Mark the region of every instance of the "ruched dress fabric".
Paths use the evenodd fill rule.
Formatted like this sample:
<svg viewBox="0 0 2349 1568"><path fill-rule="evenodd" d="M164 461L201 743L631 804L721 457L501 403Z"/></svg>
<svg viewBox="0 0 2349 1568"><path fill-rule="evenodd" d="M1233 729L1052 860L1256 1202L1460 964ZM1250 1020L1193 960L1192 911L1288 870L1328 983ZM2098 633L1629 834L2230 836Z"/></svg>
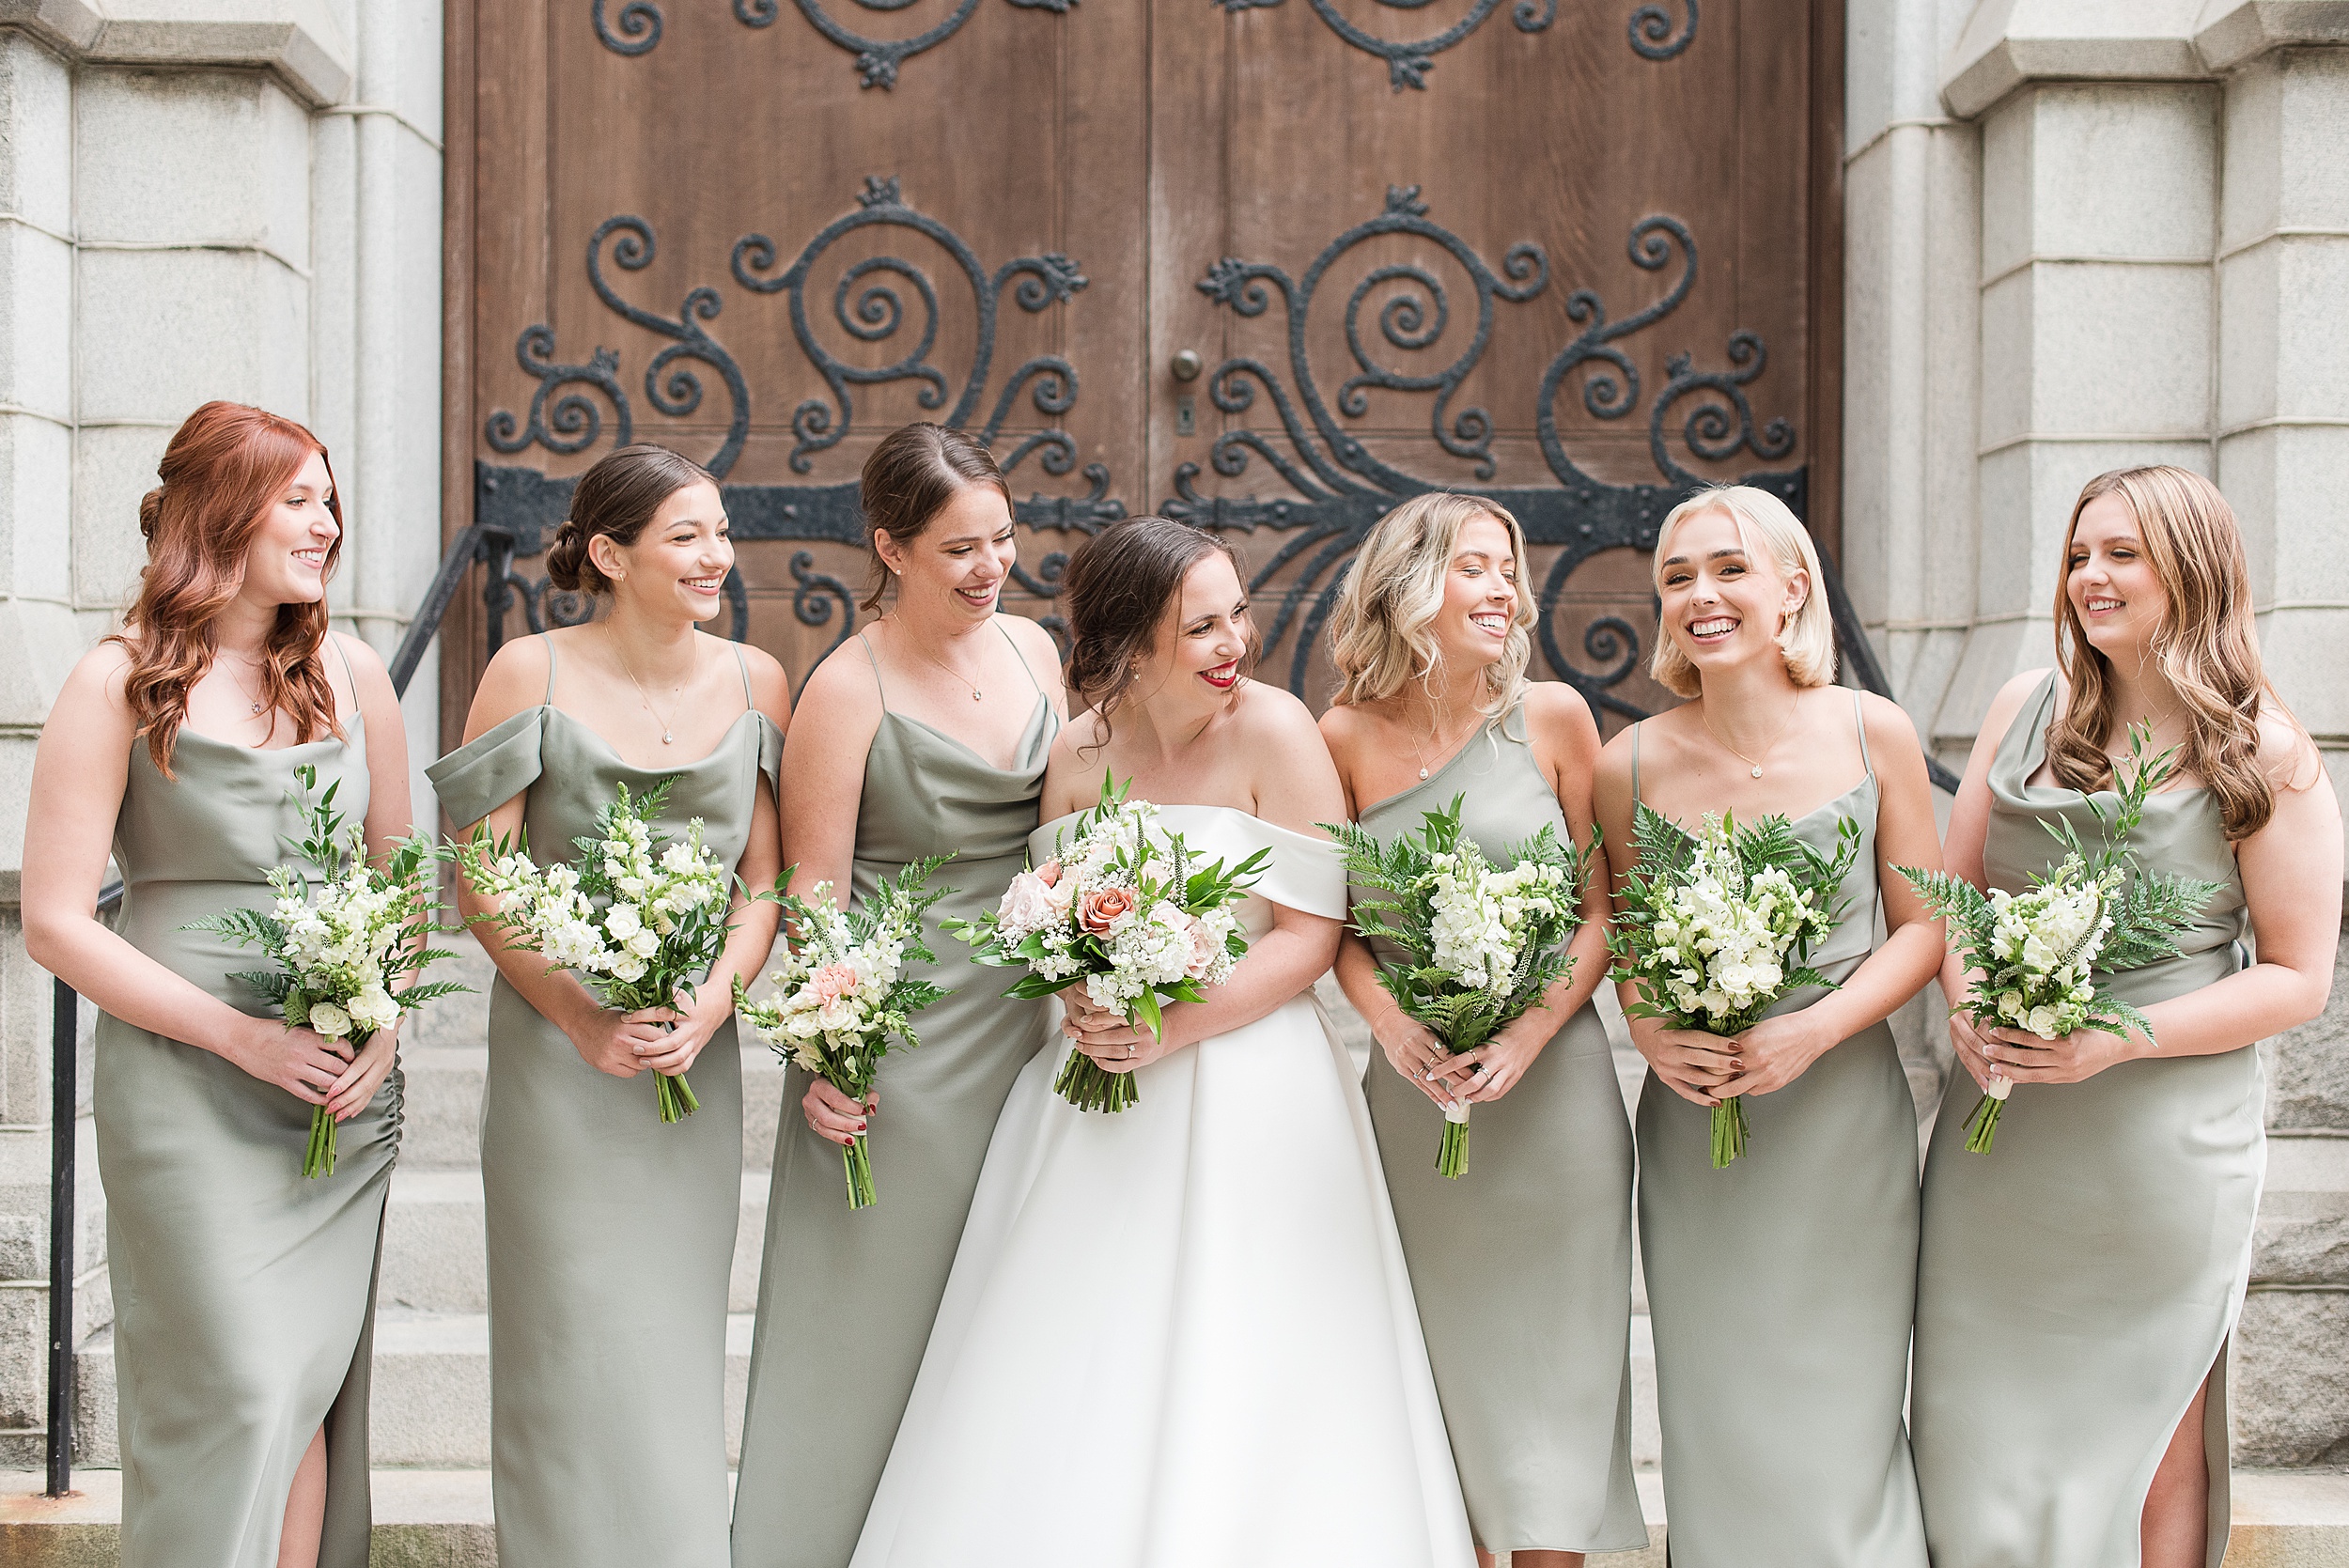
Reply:
<svg viewBox="0 0 2349 1568"><path fill-rule="evenodd" d="M1064 1052L1037 1052L1004 1105L920 1374L853 1561L854 1568L1246 1568L1273 1563L1345 1564L1346 1568L1467 1568L1474 1558L1366 1108L1349 1059L1309 990L1252 1023L1174 1052L1136 1072L1139 1103L1117 1114L1080 1111L1051 1092ZM1332 846L1224 807L1168 806L1159 820L1206 860L1272 850L1270 867L1237 912L1252 941L1270 929L1273 903L1336 919L1346 910L1343 865ZM1065 819L1037 830L1034 854L1047 859Z"/></svg>
<svg viewBox="0 0 2349 1568"><path fill-rule="evenodd" d="M401 1125L401 1076L396 1067L366 1109L339 1125L336 1172L311 1180L302 1173L313 1107L214 1053L102 1016L98 1021L93 1097L100 1164L107 1203L122 1473L121 1562L129 1568L274 1568L294 1471L322 1422L328 1438L328 1497L319 1560L321 1568L366 1568L370 1542L367 1409L376 1279L382 1217ZM126 887L117 930L139 951L241 1013L275 1015L235 972L270 969L267 957L186 924L237 907L268 911L275 900L263 868L296 860L282 839L303 835L293 768L316 766L319 790L339 784L334 804L352 822L364 821L370 792L361 716L346 717L347 737L257 751L180 729L168 780L154 768L144 740L134 743L114 847Z"/></svg>
<svg viewBox="0 0 2349 1568"><path fill-rule="evenodd" d="M492 988L481 1127L492 1385L492 1486L502 1568L721 1568L728 1561L724 1374L727 1286L738 1224L742 1140L741 1058L732 1019L718 1028L687 1074L700 1109L676 1125L660 1121L650 1075L623 1079L587 1065L568 1036L500 977ZM675 778L654 825L675 835L701 817L705 844L731 871L748 841L760 773L777 776L782 737L762 712L746 710L705 758L673 768L642 768L624 762L594 729L549 703L517 713L427 770L451 820L469 825L521 794L529 847L541 865L567 862L622 782L636 793Z"/></svg>
<svg viewBox="0 0 2349 1568"><path fill-rule="evenodd" d="M930 883L946 893L927 916L936 965L913 967L951 994L915 1017L921 1047L884 1061L867 1136L878 1202L863 1211L848 1208L839 1147L815 1135L799 1110L810 1078L797 1066L787 1070L773 1169L734 1522L734 1561L742 1568L843 1568L851 1555L920 1365L994 1126L1016 1077L1046 1039L1046 1002L1003 998L1019 972L971 963L968 948L936 923L992 911L1024 861L1058 717L1041 691L1010 768L994 768L958 740L887 706L869 751L856 831L852 893L860 900L916 858L956 852Z"/></svg>
<svg viewBox="0 0 2349 1568"><path fill-rule="evenodd" d="M1916 1109L1890 1027L1880 1022L1833 1046L1788 1086L1742 1100L1750 1130L1747 1153L1720 1171L1710 1166L1710 1113L1648 1074L1637 1110L1641 1241L1654 1338L1672 1568L1924 1568L1928 1559L1904 1415L1919 1229ZM1840 984L1871 955L1879 903L1875 844L1879 788L1872 768L1857 786L1792 823L1797 837L1828 855L1845 818L1861 825L1858 859L1844 880L1845 919L1812 951L1812 965ZM1808 988L1781 999L1772 1016L1809 1006L1827 993Z"/></svg>
<svg viewBox="0 0 2349 1568"><path fill-rule="evenodd" d="M1564 1022L1509 1094L1471 1110L1469 1172L1454 1181L1436 1172L1443 1112L1376 1053L1365 1084L1371 1117L1473 1534L1486 1550L1544 1549L1603 1552L1643 1548L1647 1539L1629 1459L1632 1138L1606 1031L1589 1004ZM1429 778L1362 811L1359 826L1386 842L1418 831L1426 814L1463 797L1462 830L1500 867L1515 863L1502 852L1549 826L1563 843L1572 835L1525 736L1521 710L1482 730ZM1373 944L1382 964L1400 957L1384 942ZM1352 899L1385 896L1356 887Z"/></svg>
<svg viewBox="0 0 2349 1568"><path fill-rule="evenodd" d="M2143 1504L2168 1443L2207 1374L2212 1387L2202 1428L2210 1483L2206 1564L2218 1568L2230 1527L2225 1346L2244 1299L2264 1165L2263 1072L2255 1046L2219 1054L2128 1060L2075 1084L2017 1084L2004 1109L1988 1155L1966 1152L1964 1125L1977 1094L1962 1073L1947 1092L1927 1160L1917 1325L1913 1423L1921 1486L1936 1568L2137 1568ZM2140 1009L2234 973L2247 916L2243 888L2216 799L2204 788L2155 793L2129 841L2146 869L2221 884L2169 960L2098 979ZM2092 847L2101 834L2090 800L2110 818L2117 797L2030 784L2043 764L2057 691L2052 674L2004 735L1989 772L1992 804L1983 860L1988 886L2019 893L2063 854L2044 825L2061 817Z"/></svg>

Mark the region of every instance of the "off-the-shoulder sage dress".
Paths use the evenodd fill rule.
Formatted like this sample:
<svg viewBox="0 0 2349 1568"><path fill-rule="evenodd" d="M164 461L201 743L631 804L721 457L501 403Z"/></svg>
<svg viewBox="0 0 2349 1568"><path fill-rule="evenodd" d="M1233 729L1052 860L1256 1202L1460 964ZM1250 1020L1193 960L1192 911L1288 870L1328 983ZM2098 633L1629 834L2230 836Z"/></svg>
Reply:
<svg viewBox="0 0 2349 1568"><path fill-rule="evenodd" d="M838 1148L809 1130L798 1108L810 1080L798 1067L788 1070L777 1139L735 1513L734 1560L741 1568L843 1568L854 1546L915 1378L999 1112L1017 1075L1046 1038L1045 1002L1003 998L1016 972L972 964L968 947L933 927L931 979L953 993L917 1017L921 1048L887 1060L868 1136L879 1202L854 1212L846 1205ZM994 907L1023 862L1058 716L1041 690L1010 768L994 768L960 741L887 706L868 753L856 829L852 892L862 900L910 861L957 851L931 884L946 891L929 919L972 919Z"/></svg>
<svg viewBox="0 0 2349 1568"><path fill-rule="evenodd" d="M1474 1556L1366 1108L1349 1059L1309 989L1252 1023L1175 1051L1136 1072L1139 1104L1117 1114L1080 1111L1051 1092L1063 1051L1036 1053L1005 1103L916 1382L852 1568L1244 1568L1279 1562L1367 1568L1469 1568ZM1224 807L1174 805L1159 818L1206 859L1272 850L1270 866L1237 912L1252 941L1270 929L1273 904L1335 919L1346 909L1343 869L1333 846ZM1037 829L1033 852L1047 859L1062 821Z"/></svg>
<svg viewBox="0 0 2349 1568"><path fill-rule="evenodd" d="M328 1447L328 1496L319 1560L321 1568L366 1568L370 1542L367 1410L379 1237L401 1121L401 1075L396 1067L368 1105L338 1126L336 1172L312 1180L302 1173L313 1108L212 1052L101 1016L98 1023L93 1092L97 1141L106 1196L122 1472L121 1562L129 1568L273 1568L294 1470L322 1423ZM347 716L348 736L260 751L179 729L169 780L155 769L143 738L134 742L113 847L126 885L117 930L142 953L244 1014L272 1012L233 971L267 969L267 959L186 924L236 906L267 911L274 902L263 868L293 860L283 840L303 835L292 768L310 764L350 821L364 821L369 797L363 719Z"/></svg>
<svg viewBox="0 0 2349 1568"><path fill-rule="evenodd" d="M1563 1025L1506 1097L1472 1109L1470 1172L1455 1181L1436 1172L1443 1112L1377 1055L1365 1087L1386 1178L1474 1536L1486 1550L1548 1549L1600 1552L1640 1549L1648 1542L1629 1459L1632 1138L1604 1028L1589 1004ZM1418 831L1425 815L1463 797L1463 831L1499 865L1511 863L1502 851L1549 827L1564 842L1571 832L1526 737L1521 709L1483 729L1429 778L1362 811L1360 827L1385 841ZM1396 955L1377 943L1382 963Z"/></svg>
<svg viewBox="0 0 2349 1568"><path fill-rule="evenodd" d="M1927 1555L1904 1413L1918 1242L1917 1118L1891 1030L1881 1022L1836 1044L1788 1086L1743 1099L1750 1135L1746 1154L1719 1171L1710 1165L1710 1113L1648 1074L1638 1107L1641 1239L1654 1336L1672 1560L1675 1568L1925 1568ZM1859 785L1792 823L1797 837L1828 855L1845 818L1861 825L1859 857L1844 882L1845 920L1812 950L1812 965L1840 984L1871 955L1878 908L1875 840L1879 789L1872 766ZM1809 1006L1825 993L1804 989L1781 1000L1772 1016Z"/></svg>
<svg viewBox="0 0 2349 1568"><path fill-rule="evenodd" d="M2217 1568L2227 1545L2230 1519L2225 1346L2244 1299L2264 1164L2263 1073L2255 1046L2217 1054L2131 1060L2076 1083L2016 1085L1985 1156L1963 1148L1974 1085L1961 1075L1945 1100L1925 1169L1913 1405L1917 1463L1935 1568L2137 1568L2142 1509L2155 1470L2197 1389L2210 1379L2203 1431L2209 1483L2207 1564ZM2216 798L2203 788L2153 794L2131 841L2147 869L2220 884L2171 959L2098 979L2139 1008L2182 995L2234 973L2247 921L2244 891ZM2061 817L2091 846L2101 832L2088 797L2065 787L2033 785L2058 692L2051 674L2003 736L1988 775L1992 802L1983 856L1988 886L2019 893L2063 852L2042 824ZM2115 796L2092 798L2110 817Z"/></svg>
<svg viewBox="0 0 2349 1568"><path fill-rule="evenodd" d="M492 989L480 1143L486 1206L492 1389L492 1478L500 1564L509 1568L722 1568L728 1560L724 1384L727 1284L739 1218L742 1128L740 1054L731 1018L716 1031L688 1074L700 1109L676 1125L660 1122L650 1076L623 1079L590 1067L564 1033L500 977ZM452 821L469 825L521 794L530 851L541 864L568 861L620 782L638 791L675 778L656 825L674 834L699 816L706 845L731 870L748 841L760 776L778 772L782 737L743 691L747 708L708 755L670 768L628 765L596 731L553 705L554 650L550 643L548 700L504 722L427 769Z"/></svg>

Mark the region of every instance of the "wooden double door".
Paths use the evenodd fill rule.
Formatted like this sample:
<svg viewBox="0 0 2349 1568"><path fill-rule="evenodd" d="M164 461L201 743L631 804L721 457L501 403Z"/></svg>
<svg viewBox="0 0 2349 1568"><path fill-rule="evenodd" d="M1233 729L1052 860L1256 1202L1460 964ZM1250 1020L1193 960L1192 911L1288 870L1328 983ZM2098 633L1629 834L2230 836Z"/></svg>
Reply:
<svg viewBox="0 0 2349 1568"><path fill-rule="evenodd" d="M1329 675L1316 634L1356 543L1385 508L1429 488L1491 492L1527 525L1543 613L1535 672L1575 681L1613 722L1660 698L1641 671L1654 627L1642 552L1670 505L1702 480L1742 476L1782 494L1831 549L1837 541L1841 3L1810 0L449 0L446 528L483 524L484 562L445 622L443 709L456 723L495 639L581 615L535 563L585 464L629 439L672 444L722 475L740 554L726 629L772 650L800 676L852 629L863 579L855 476L876 440L904 421L928 418L985 432L1020 497L1021 565L1005 606L1048 621L1067 551L1109 519L1149 508L1229 533L1255 577L1265 676L1321 700Z"/></svg>

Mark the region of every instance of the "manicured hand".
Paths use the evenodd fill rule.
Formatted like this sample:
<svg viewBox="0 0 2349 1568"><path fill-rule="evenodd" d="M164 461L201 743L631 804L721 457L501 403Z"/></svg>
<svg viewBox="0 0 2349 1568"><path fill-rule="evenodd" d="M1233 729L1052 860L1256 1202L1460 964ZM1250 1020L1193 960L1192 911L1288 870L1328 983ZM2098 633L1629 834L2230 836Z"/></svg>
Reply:
<svg viewBox="0 0 2349 1568"><path fill-rule="evenodd" d="M2003 1075L1984 1053L1993 1042L1975 1024L1969 1011L1952 1011L1948 1018L1950 1043L1961 1064L1983 1092L1987 1093L1995 1082L2002 1081Z"/></svg>
<svg viewBox="0 0 2349 1568"><path fill-rule="evenodd" d="M1406 1016L1399 1007L1390 1003L1378 1018L1370 1022L1373 1036L1398 1075L1439 1108L1451 1106L1454 1086L1449 1079L1439 1076L1439 1070L1450 1058L1439 1038L1428 1027Z"/></svg>
<svg viewBox="0 0 2349 1568"><path fill-rule="evenodd" d="M649 1009L630 1017L676 1019L675 1028L648 1042L640 1042L632 1048L640 1067L670 1076L686 1074L721 1024L732 1015L731 994L711 986L700 1000L691 1000L680 994L673 999L674 1005L667 1009Z"/></svg>
<svg viewBox="0 0 2349 1568"><path fill-rule="evenodd" d="M288 1028L276 1019L252 1019L228 1056L235 1064L257 1079L276 1085L310 1105L323 1105L349 1067L355 1053L345 1040L326 1040L306 1028Z"/></svg>
<svg viewBox="0 0 2349 1568"><path fill-rule="evenodd" d="M869 1116L878 1110L878 1091L872 1092L862 1104L847 1095L822 1078L814 1078L802 1099L802 1113L810 1128L821 1138L846 1147L867 1129Z"/></svg>
<svg viewBox="0 0 2349 1568"><path fill-rule="evenodd" d="M375 1032L332 1088L326 1102L331 1115L338 1122L346 1120L366 1108L397 1062L397 1022Z"/></svg>
<svg viewBox="0 0 2349 1568"><path fill-rule="evenodd" d="M1632 1018L1629 1025L1635 1045L1660 1080L1687 1101L1708 1108L1719 1103L1719 1088L1742 1074L1746 1063L1735 1041L1703 1032L1667 1029L1651 1019Z"/></svg>
<svg viewBox="0 0 2349 1568"><path fill-rule="evenodd" d="M598 1070L623 1079L632 1078L646 1069L646 1053L665 1050L668 1026L683 1017L672 1008L657 1007L628 1013L596 1007L567 1031L577 1051L587 1063Z"/></svg>
<svg viewBox="0 0 2349 1568"><path fill-rule="evenodd" d="M1770 1093L1792 1082L1838 1042L1806 1009L1767 1017L1736 1038L1737 1053L1745 1064L1738 1076L1714 1088L1719 1098Z"/></svg>
<svg viewBox="0 0 2349 1568"><path fill-rule="evenodd" d="M1449 1083L1460 1098L1472 1104L1500 1100L1520 1080L1548 1042L1555 1021L1545 1009L1522 1015L1476 1049L1450 1057L1435 1070L1436 1080Z"/></svg>
<svg viewBox="0 0 2349 1568"><path fill-rule="evenodd" d="M1061 1028L1076 1048L1106 1071L1115 1075L1129 1072L1162 1058L1172 1048L1145 1027L1089 1004L1082 1015L1071 1010L1064 1013ZM1171 1008L1160 1016L1164 1018L1172 1012Z"/></svg>
<svg viewBox="0 0 2349 1568"><path fill-rule="evenodd" d="M2028 1032L2002 1026L1987 1029L1985 1055L1993 1070L2016 1082L2065 1083L2081 1081L2109 1067L2141 1054L2129 1038L2098 1029L2084 1029L2052 1040L2044 1040Z"/></svg>

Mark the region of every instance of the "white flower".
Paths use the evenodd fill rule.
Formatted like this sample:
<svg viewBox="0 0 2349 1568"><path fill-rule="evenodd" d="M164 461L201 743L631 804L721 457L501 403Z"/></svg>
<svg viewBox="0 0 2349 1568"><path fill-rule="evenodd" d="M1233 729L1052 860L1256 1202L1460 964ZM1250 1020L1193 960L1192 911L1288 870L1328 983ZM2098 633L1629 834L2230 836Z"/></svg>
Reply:
<svg viewBox="0 0 2349 1568"><path fill-rule="evenodd" d="M330 1002L313 1002L308 1011L308 1027L323 1038L338 1039L350 1034L352 1028L352 1018L343 1009Z"/></svg>
<svg viewBox="0 0 2349 1568"><path fill-rule="evenodd" d="M392 1026L397 1021L400 1010L397 1001L381 986L373 986L362 990L347 1002L349 1017L355 1028L370 1033Z"/></svg>
<svg viewBox="0 0 2349 1568"><path fill-rule="evenodd" d="M605 913L603 924L606 934L614 941L625 942L644 928L638 909L627 903L615 903Z"/></svg>
<svg viewBox="0 0 2349 1568"><path fill-rule="evenodd" d="M649 970L645 958L633 953L624 951L610 960L608 970L614 978L624 983L632 982L641 978Z"/></svg>

